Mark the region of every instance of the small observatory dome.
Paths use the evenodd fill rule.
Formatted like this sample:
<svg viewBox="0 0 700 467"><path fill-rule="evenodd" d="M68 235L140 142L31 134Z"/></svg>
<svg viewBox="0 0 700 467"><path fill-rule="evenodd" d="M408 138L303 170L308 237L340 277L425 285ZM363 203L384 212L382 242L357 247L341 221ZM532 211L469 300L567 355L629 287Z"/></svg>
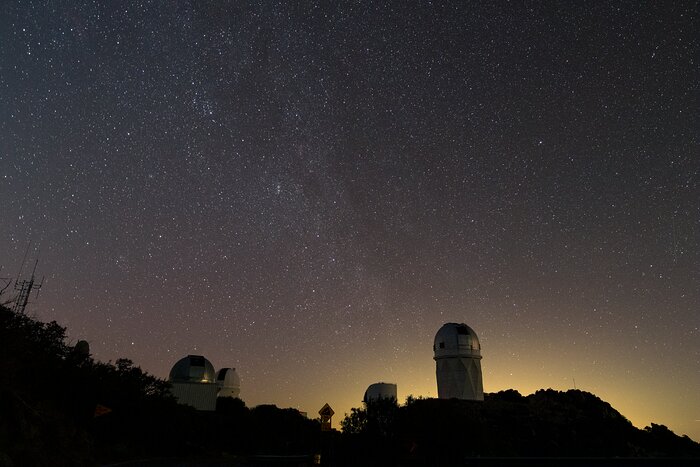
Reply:
<svg viewBox="0 0 700 467"><path fill-rule="evenodd" d="M216 375L214 368L211 362L202 356L196 355L189 355L175 363L170 372L169 379L172 382L185 382L212 383L215 381Z"/></svg>
<svg viewBox="0 0 700 467"><path fill-rule="evenodd" d="M392 383L388 383L378 382L370 385L367 389L364 395L363 402L368 403L372 401L377 401L381 399L392 399L397 400L397 385Z"/></svg>
<svg viewBox="0 0 700 467"><path fill-rule="evenodd" d="M234 368L223 368L219 370L216 380L219 387L218 397L238 397L240 393L240 378Z"/></svg>
<svg viewBox="0 0 700 467"><path fill-rule="evenodd" d="M481 358L481 347L477 336L474 330L464 323L446 323L440 328L435 337L433 349L435 355L435 359L449 357L461 357Z"/></svg>

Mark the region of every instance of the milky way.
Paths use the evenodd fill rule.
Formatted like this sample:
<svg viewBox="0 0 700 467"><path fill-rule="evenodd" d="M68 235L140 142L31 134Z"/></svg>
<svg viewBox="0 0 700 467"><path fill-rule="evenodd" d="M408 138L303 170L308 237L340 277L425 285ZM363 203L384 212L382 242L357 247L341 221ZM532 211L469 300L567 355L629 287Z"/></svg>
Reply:
<svg viewBox="0 0 700 467"><path fill-rule="evenodd" d="M87 338L96 359L131 358L148 371L165 378L174 361L189 353L206 355L216 367L235 366L242 376L242 398L250 405L265 403L296 407L313 414L327 401L340 414L359 404L366 386L377 381L397 382L400 395L436 396L432 340L439 326L449 321L469 323L483 340L484 391L580 388L598 394L640 427L653 421L700 440L700 201L699 10L696 2L526 2L342 2L85 2L6 2L0 26L0 277L15 277L26 248L46 279L38 299L33 296L27 313L68 326L71 339Z"/></svg>

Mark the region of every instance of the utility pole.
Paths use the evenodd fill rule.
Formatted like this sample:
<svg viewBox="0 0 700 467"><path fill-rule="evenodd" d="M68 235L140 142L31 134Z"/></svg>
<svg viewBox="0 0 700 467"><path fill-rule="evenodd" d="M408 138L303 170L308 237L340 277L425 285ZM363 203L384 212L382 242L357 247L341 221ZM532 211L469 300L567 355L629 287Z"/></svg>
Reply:
<svg viewBox="0 0 700 467"><path fill-rule="evenodd" d="M38 294L43 284L44 278L37 285L35 278L36 269L38 264L38 257L36 260L30 278L26 280L21 279L22 270L26 261L27 254L30 246L28 245L17 277L15 281L14 288L18 293L14 300L13 312L24 314L32 291L36 289L36 295L38 298Z"/></svg>

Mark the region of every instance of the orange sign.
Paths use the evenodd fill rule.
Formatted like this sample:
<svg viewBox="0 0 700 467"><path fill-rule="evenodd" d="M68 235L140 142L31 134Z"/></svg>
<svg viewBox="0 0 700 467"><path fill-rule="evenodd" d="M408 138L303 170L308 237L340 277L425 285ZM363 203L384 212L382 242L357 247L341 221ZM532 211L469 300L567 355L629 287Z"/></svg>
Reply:
<svg viewBox="0 0 700 467"><path fill-rule="evenodd" d="M113 410L105 406L99 404L95 407L94 416L94 417L98 417L109 413Z"/></svg>
<svg viewBox="0 0 700 467"><path fill-rule="evenodd" d="M335 412L333 410L327 402L319 411L319 415L322 417L326 416L329 417L329 418L333 416Z"/></svg>
<svg viewBox="0 0 700 467"><path fill-rule="evenodd" d="M321 416L321 431L331 431L331 419L335 412L333 410L327 402L319 411L319 415Z"/></svg>

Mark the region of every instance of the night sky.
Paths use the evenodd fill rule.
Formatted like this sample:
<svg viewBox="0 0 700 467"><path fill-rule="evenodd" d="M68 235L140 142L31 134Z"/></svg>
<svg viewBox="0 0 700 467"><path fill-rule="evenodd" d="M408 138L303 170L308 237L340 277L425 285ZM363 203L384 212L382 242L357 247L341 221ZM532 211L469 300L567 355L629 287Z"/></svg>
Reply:
<svg viewBox="0 0 700 467"><path fill-rule="evenodd" d="M176 360L190 353L205 355L217 368L235 366L242 377L242 397L249 406L265 403L298 408L314 416L326 401L336 410L335 423L360 402L367 385L380 381L397 383L401 403L407 395L437 396L432 338L444 322L466 322L482 340L484 391L582 388L604 398L640 428L654 421L700 441L700 7L697 2L433 2L3 1L0 28L0 277L15 277L26 248L46 281L26 312L67 326L71 341L88 339L94 357L106 361L125 356L156 376L165 377Z"/></svg>

